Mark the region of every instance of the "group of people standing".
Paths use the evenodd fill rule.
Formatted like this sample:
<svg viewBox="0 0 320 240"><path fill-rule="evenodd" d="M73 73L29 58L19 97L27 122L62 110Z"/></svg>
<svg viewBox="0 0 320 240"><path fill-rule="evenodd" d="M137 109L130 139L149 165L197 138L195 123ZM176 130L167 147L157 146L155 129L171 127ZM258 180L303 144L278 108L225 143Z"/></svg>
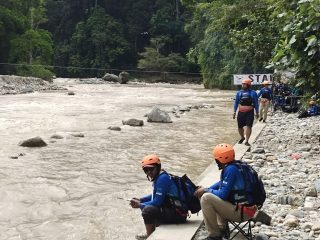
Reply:
<svg viewBox="0 0 320 240"><path fill-rule="evenodd" d="M219 181L208 187L199 186L194 194L200 201L201 207L203 214L205 225L209 233L207 240L222 240L227 228L227 220L238 222L245 221L252 218L257 212L257 207L253 202L253 197L245 191L246 183L243 175L240 170L235 164L235 151L232 145L223 143L214 147L212 153L213 158L221 172ZM144 157L141 162L141 167L148 179L153 185L153 193L141 198L132 198L130 202L131 207L141 209L146 231L145 233L137 235L136 239L146 240L155 230L158 225L162 223L185 223L188 215L188 210L183 201L179 201L179 190L173 180L167 172L162 169L160 159L155 153ZM253 90L250 89L252 80L246 79L242 83L242 89L237 93L234 105L234 111L233 118L237 117L239 133L241 137L239 144L245 141L245 145L250 146L249 141L251 130L254 120L254 114L261 121L265 122L267 118L267 113L272 97L272 92L268 89L269 82L264 82L264 86L258 94ZM258 99L261 95L259 114Z"/></svg>

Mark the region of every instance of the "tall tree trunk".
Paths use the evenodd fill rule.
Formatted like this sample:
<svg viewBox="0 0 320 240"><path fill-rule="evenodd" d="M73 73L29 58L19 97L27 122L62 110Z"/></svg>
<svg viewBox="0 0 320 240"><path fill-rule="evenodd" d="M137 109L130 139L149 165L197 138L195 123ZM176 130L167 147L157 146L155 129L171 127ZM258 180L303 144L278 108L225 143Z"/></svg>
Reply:
<svg viewBox="0 0 320 240"><path fill-rule="evenodd" d="M180 16L179 9L179 0L176 0L176 20L179 20L179 14Z"/></svg>

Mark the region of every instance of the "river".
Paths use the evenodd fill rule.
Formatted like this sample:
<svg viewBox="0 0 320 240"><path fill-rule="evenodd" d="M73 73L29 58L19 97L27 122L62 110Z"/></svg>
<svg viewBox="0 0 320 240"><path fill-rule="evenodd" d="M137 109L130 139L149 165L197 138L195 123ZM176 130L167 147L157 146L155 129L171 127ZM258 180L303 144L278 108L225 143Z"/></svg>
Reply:
<svg viewBox="0 0 320 240"><path fill-rule="evenodd" d="M172 173L181 175L186 172L191 179L196 179L212 161L211 150L214 145L223 142L234 143L238 137L236 123L232 118L233 91L205 90L201 85L139 84L120 85L116 84L79 84L75 80L57 79L57 84L64 86L76 94L71 97L66 91L46 92L17 95L6 95L0 96L0 205L0 239L11 240L79 240L134 239L135 234L145 231L140 210L132 209L123 198L139 197L151 192L151 186L140 167L140 162L144 155L157 152L161 160L163 168ZM153 106L157 106L164 110L170 111L177 106L196 105L213 104L214 108L193 109L177 118L171 115L173 122L169 124L151 123L146 122L145 114L151 111ZM42 148L25 148L18 146L19 141L40 135L49 145ZM122 126L122 121L131 118L144 119L144 127ZM110 131L108 126L120 126L122 131ZM84 138L71 136L72 133L84 133ZM64 139L55 139L49 138L56 133Z"/></svg>

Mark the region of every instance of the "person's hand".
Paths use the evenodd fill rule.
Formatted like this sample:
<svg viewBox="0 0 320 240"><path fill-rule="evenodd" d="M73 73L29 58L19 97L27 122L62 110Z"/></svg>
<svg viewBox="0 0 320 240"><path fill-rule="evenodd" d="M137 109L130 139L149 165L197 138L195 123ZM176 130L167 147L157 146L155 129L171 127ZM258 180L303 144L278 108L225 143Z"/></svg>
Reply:
<svg viewBox="0 0 320 240"><path fill-rule="evenodd" d="M257 112L256 114L256 119L260 118L259 117L259 114Z"/></svg>
<svg viewBox="0 0 320 240"><path fill-rule="evenodd" d="M235 111L233 114L233 119L235 119L236 115Z"/></svg>
<svg viewBox="0 0 320 240"><path fill-rule="evenodd" d="M136 198L132 198L130 201L130 204L132 208L139 208L140 206L140 200Z"/></svg>
<svg viewBox="0 0 320 240"><path fill-rule="evenodd" d="M204 187L200 187L195 191L194 196L196 196L199 200L205 192L205 188Z"/></svg>

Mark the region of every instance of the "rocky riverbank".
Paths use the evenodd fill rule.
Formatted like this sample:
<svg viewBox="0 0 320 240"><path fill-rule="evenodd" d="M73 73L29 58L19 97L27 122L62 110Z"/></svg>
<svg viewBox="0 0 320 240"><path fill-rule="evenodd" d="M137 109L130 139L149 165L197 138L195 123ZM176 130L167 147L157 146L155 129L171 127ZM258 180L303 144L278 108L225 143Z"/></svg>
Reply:
<svg viewBox="0 0 320 240"><path fill-rule="evenodd" d="M40 91L61 90L67 90L56 85L50 82L43 80L39 78L29 77L25 77L4 75L0 75L0 95L11 94L16 94L31 93L35 91Z"/></svg>
<svg viewBox="0 0 320 240"><path fill-rule="evenodd" d="M320 116L301 119L297 119L297 114L288 114L280 112L276 112L273 116L269 118L266 126L257 140L252 146L250 150L244 155L242 160L250 163L262 177L264 181L267 194L267 199L262 209L272 216L272 225L268 226L258 223L254 226L253 231L257 239L285 239L289 240L311 239L320 240L320 130ZM204 228L200 228L195 239L202 239L207 235Z"/></svg>

